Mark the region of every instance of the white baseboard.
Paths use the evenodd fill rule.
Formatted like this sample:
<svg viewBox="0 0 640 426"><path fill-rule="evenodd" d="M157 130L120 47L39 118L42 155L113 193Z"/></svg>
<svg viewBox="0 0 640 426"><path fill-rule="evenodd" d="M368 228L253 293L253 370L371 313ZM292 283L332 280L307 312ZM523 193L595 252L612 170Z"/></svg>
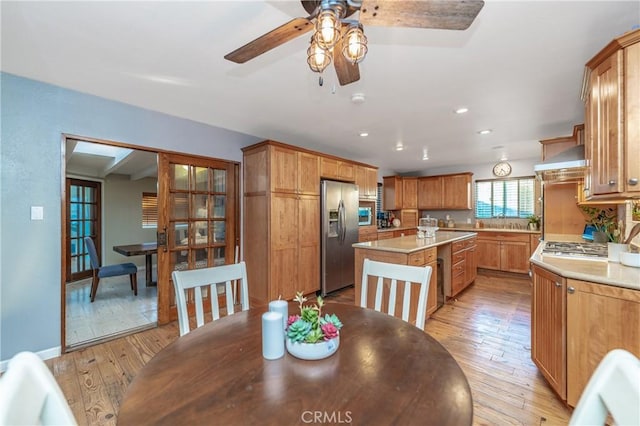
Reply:
<svg viewBox="0 0 640 426"><path fill-rule="evenodd" d="M37 352L35 353L43 360L55 358L61 355L61 346L56 347ZM10 360L4 360L0 362L0 372L3 373L6 371L9 361Z"/></svg>

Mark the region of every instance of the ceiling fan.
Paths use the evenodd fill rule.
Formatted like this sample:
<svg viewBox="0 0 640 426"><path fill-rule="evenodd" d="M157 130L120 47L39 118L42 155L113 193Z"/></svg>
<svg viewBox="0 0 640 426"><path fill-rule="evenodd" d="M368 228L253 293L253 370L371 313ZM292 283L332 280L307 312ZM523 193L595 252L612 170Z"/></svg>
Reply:
<svg viewBox="0 0 640 426"><path fill-rule="evenodd" d="M225 59L238 63L243 63L308 32L314 30L308 52L308 64L313 71L321 72L333 61L340 85L347 85L360 79L358 63L362 61L367 52L366 40L363 29L363 25L458 30L464 30L468 28L484 5L483 0L300 0L309 16L295 18L226 55ZM351 18L356 12L360 12L357 19Z"/></svg>

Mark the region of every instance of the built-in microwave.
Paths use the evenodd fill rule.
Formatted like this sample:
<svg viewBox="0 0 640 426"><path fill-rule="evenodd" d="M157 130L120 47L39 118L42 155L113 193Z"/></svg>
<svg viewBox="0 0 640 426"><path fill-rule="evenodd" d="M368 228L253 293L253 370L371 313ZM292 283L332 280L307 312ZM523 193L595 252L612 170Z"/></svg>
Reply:
<svg viewBox="0 0 640 426"><path fill-rule="evenodd" d="M373 224L372 223L372 215L373 211L372 207L359 207L358 212L358 222L360 226L364 226Z"/></svg>

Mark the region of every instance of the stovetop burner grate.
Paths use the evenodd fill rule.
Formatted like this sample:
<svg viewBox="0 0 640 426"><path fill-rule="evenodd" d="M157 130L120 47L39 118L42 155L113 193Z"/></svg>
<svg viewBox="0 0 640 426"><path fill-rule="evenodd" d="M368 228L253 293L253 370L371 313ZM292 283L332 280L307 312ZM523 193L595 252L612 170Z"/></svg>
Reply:
<svg viewBox="0 0 640 426"><path fill-rule="evenodd" d="M573 257L602 258L607 258L607 243L585 243L565 242L547 241L542 252L544 254L560 256Z"/></svg>

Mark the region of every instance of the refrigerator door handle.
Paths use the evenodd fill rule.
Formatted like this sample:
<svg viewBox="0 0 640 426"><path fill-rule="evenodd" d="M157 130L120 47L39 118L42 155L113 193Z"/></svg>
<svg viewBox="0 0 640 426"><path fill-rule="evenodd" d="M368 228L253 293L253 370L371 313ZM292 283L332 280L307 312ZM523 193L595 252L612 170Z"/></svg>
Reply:
<svg viewBox="0 0 640 426"><path fill-rule="evenodd" d="M344 204L342 199L341 199L338 206L338 238L341 244L344 242L345 228L345 222L344 224L345 217L344 212L345 214L345 209Z"/></svg>

